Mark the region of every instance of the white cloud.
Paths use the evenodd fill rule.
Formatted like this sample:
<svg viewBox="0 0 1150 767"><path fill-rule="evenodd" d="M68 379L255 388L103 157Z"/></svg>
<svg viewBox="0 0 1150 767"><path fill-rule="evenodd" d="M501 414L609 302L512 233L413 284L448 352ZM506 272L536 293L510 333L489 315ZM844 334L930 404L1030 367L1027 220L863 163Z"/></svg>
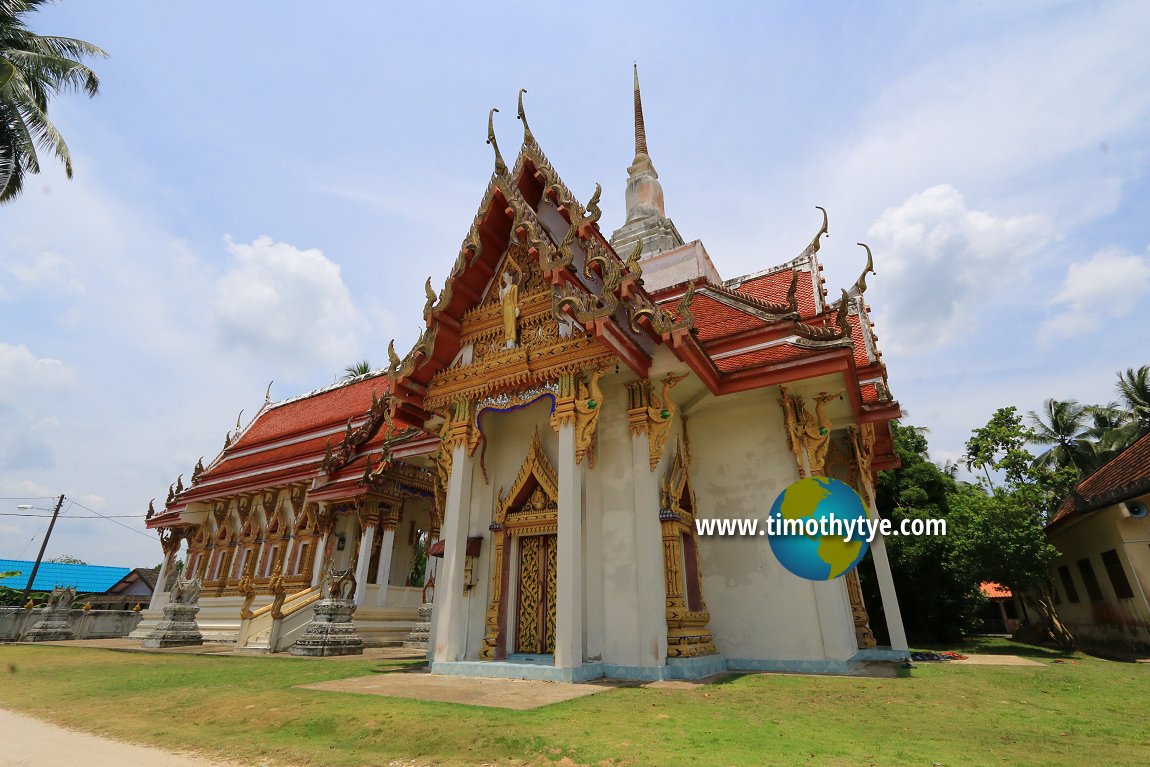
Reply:
<svg viewBox="0 0 1150 767"><path fill-rule="evenodd" d="M225 343L264 357L276 358L283 365L299 368L311 363L348 364L360 354L359 335L367 324L353 303L338 266L317 249L301 250L289 244L275 242L264 235L247 245L227 240L227 249L235 259L229 270L216 282L213 309L216 328Z"/></svg>
<svg viewBox="0 0 1150 767"><path fill-rule="evenodd" d="M72 261L51 251L38 253L27 262L7 264L4 268L20 282L33 287L50 287L74 291L83 290L81 283L75 278Z"/></svg>
<svg viewBox="0 0 1150 767"><path fill-rule="evenodd" d="M968 208L962 195L951 185L937 185L910 197L899 207L886 209L867 231L876 254L881 280L874 281L883 298L875 304L881 308L881 327L885 329L884 348L904 353L929 350L946 345L977 320L981 308L992 302L998 292L1027 273L1032 256L1055 237L1053 226L1044 215L1001 217Z"/></svg>
<svg viewBox="0 0 1150 767"><path fill-rule="evenodd" d="M107 500L102 496L95 494L87 494L79 497L79 502L93 510L100 511L107 507Z"/></svg>
<svg viewBox="0 0 1150 767"><path fill-rule="evenodd" d="M1100 328L1103 321L1128 316L1150 293L1150 257L1131 253L1122 247L1110 247L1098 252L1088 260L1075 262L1068 267L1066 277L1052 302L1063 310L1046 320L1038 330L1039 341L1048 344L1060 338L1079 336Z"/></svg>
<svg viewBox="0 0 1150 767"><path fill-rule="evenodd" d="M36 357L25 345L12 345L0 342L0 468L23 470L48 468L54 464L52 438L61 423L56 417L40 415L40 410L52 402L52 398L75 386L75 372L57 359Z"/></svg>
<svg viewBox="0 0 1150 767"><path fill-rule="evenodd" d="M51 394L70 388L75 384L75 372L58 359L36 357L25 345L13 345L0 342L0 404L15 407L26 405L29 399L35 395Z"/></svg>

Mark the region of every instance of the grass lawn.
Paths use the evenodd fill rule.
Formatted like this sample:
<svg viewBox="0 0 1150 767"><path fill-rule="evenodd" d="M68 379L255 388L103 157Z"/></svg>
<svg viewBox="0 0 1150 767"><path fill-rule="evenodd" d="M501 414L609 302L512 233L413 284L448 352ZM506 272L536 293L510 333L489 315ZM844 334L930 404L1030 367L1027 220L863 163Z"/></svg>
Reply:
<svg viewBox="0 0 1150 767"><path fill-rule="evenodd" d="M194 750L247 762L297 765L464 764L717 765L1012 765L1146 765L1150 759L1150 733L1143 712L1150 697L1150 666L1115 662L988 639L954 650L1021 654L1043 663L1043 667L961 666L922 662L904 678L888 679L763 675L748 675L688 690L623 688L531 711L508 711L450 704L297 689L293 685L398 670L405 662L337 661L143 654L27 645L0 646L0 706L80 729L143 743Z"/></svg>

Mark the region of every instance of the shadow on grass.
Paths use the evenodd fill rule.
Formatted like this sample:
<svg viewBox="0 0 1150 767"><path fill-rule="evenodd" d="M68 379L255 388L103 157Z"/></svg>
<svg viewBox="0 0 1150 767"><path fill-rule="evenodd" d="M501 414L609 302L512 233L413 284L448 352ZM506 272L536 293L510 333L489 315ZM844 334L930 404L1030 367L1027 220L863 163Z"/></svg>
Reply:
<svg viewBox="0 0 1150 767"><path fill-rule="evenodd" d="M1068 659L1076 654L1072 651L1066 651L1056 647L1035 645L1014 641L1005 637L993 637L975 636L956 643L930 644L923 644L916 648L928 651L952 651L964 654L999 655L1012 655L1039 660Z"/></svg>
<svg viewBox="0 0 1150 767"><path fill-rule="evenodd" d="M429 669L429 665L427 661L417 661L409 663L396 663L371 669L371 673L376 674L407 673L425 672Z"/></svg>

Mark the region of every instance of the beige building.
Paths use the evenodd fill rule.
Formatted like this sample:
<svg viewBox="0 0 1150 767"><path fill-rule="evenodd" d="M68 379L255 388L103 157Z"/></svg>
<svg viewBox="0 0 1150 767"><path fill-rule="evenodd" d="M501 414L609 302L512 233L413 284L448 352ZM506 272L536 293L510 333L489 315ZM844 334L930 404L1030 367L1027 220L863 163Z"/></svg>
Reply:
<svg viewBox="0 0 1150 767"><path fill-rule="evenodd" d="M1046 528L1048 540L1062 553L1053 565L1057 610L1060 618L1085 650L1146 656L1150 651L1150 521L1147 510L1150 505L1150 435L1145 436L1080 483Z"/></svg>

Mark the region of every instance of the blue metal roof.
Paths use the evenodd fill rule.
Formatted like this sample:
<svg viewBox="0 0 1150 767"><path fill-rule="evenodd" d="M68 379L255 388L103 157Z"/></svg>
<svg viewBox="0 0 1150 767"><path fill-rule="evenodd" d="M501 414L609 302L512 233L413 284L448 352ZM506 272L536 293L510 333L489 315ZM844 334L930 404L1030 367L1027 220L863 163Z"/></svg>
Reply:
<svg viewBox="0 0 1150 767"><path fill-rule="evenodd" d="M76 586L79 593L105 593L114 585L131 572L131 568L42 562L33 585L33 591L49 591L56 586ZM0 585L19 590L24 589L35 562L29 561L0 559L0 573L15 571L21 572L19 576L0 579Z"/></svg>

